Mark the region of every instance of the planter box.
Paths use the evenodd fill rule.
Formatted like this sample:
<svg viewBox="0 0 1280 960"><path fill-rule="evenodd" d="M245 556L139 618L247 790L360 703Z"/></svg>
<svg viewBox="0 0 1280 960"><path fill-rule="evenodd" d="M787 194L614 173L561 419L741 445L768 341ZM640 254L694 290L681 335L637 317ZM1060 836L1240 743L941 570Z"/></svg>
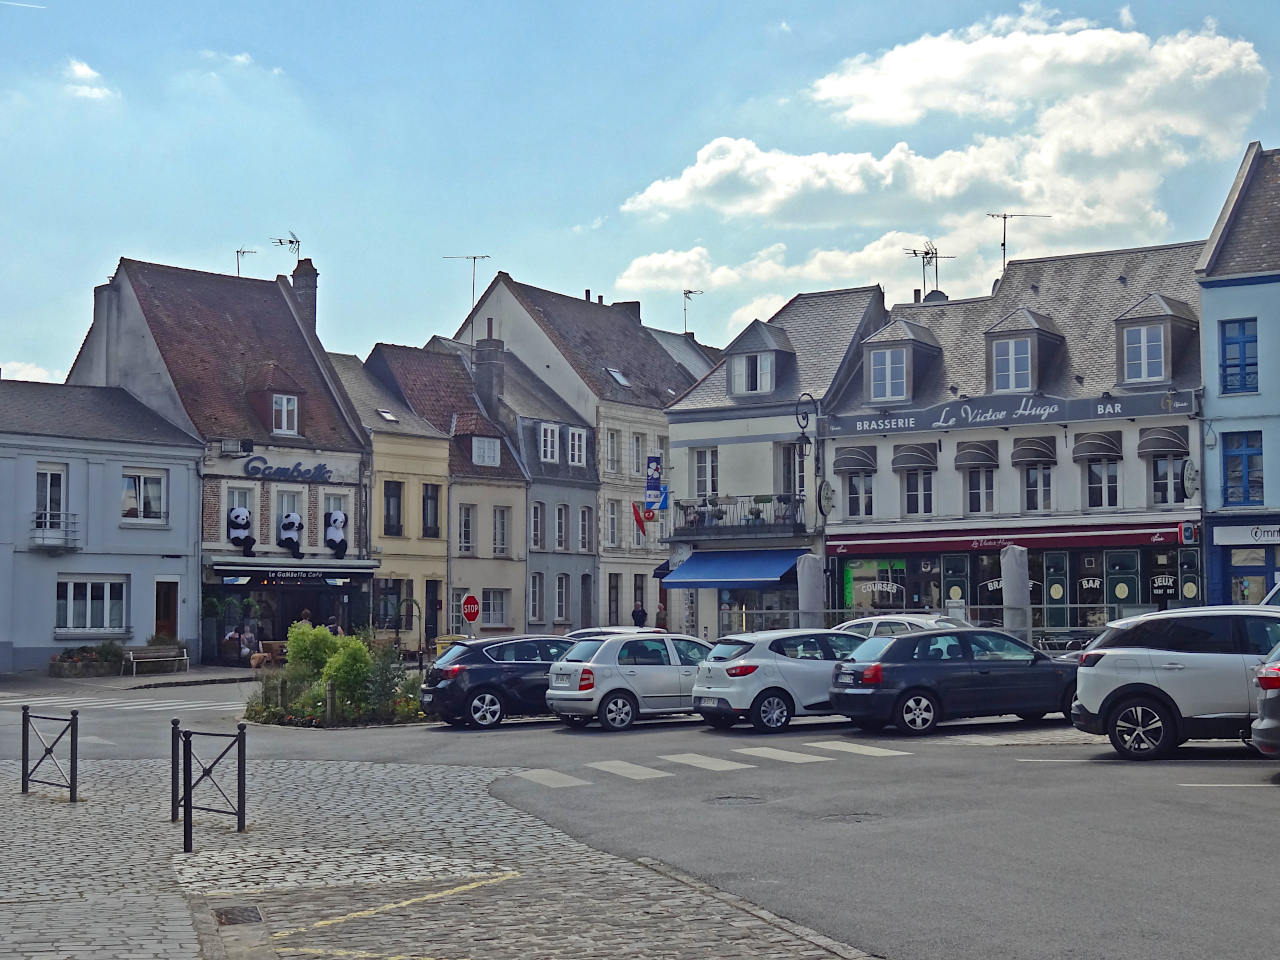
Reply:
<svg viewBox="0 0 1280 960"><path fill-rule="evenodd" d="M120 674L121 664L104 661L83 661L79 662L63 661L51 661L49 665L49 676L57 678L73 678L114 676Z"/></svg>

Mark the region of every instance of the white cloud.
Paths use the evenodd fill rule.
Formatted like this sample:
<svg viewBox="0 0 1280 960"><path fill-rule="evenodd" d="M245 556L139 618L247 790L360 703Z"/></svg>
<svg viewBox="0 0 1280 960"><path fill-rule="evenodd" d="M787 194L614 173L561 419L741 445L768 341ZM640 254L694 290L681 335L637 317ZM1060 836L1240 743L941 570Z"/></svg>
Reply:
<svg viewBox="0 0 1280 960"><path fill-rule="evenodd" d="M595 217L589 224L579 224L575 225L571 228L573 233L583 233L598 230L607 222L608 217L604 215Z"/></svg>
<svg viewBox="0 0 1280 960"><path fill-rule="evenodd" d="M68 84L65 88L67 92L73 96L86 99L97 100L109 99L115 97L116 93L107 87L76 84Z"/></svg>
<svg viewBox="0 0 1280 960"><path fill-rule="evenodd" d="M1136 20L1132 12L1129 4L1126 4L1118 10L1118 19L1121 26L1127 29L1133 28L1136 24Z"/></svg>
<svg viewBox="0 0 1280 960"><path fill-rule="evenodd" d="M789 34L793 32L791 25L786 21L784 20L779 23L777 28L779 32Z"/></svg>
<svg viewBox="0 0 1280 960"><path fill-rule="evenodd" d="M738 284L741 278L735 271L725 267L712 267L708 250L701 245L683 251L673 250L645 255L634 259L617 279L616 286L623 290L667 289L674 290L689 288L711 289Z"/></svg>
<svg viewBox="0 0 1280 960"><path fill-rule="evenodd" d="M64 91L74 97L93 100L107 100L119 95L104 84L95 82L101 80L101 74L84 61L70 58L63 72L65 78L70 81L64 87Z"/></svg>
<svg viewBox="0 0 1280 960"><path fill-rule="evenodd" d="M0 376L8 380L21 380L54 383L62 383L65 379L65 371L56 370L52 371L32 363L14 360L0 363Z"/></svg>
<svg viewBox="0 0 1280 960"><path fill-rule="evenodd" d="M733 311L728 319L727 328L730 336L736 335L736 333L756 319L767 320L773 316L790 298L784 295L776 294L767 294L756 298Z"/></svg>
<svg viewBox="0 0 1280 960"><path fill-rule="evenodd" d="M86 62L71 58L65 71L68 78L83 81L97 79L102 75L91 67Z"/></svg>

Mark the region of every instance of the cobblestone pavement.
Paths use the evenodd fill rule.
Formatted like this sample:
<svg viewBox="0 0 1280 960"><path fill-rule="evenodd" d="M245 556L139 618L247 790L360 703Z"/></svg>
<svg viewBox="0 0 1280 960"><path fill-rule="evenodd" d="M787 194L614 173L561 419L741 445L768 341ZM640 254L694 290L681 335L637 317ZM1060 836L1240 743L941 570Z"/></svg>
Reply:
<svg viewBox="0 0 1280 960"><path fill-rule="evenodd" d="M16 764L0 760L0 817L0 907L0 956L36 960L223 960L297 958L348 960L572 960L614 955L648 960L867 957L656 863L635 863L596 850L489 795L489 784L514 769L306 761L249 762L249 833L238 835L232 817L197 815L194 855L181 854L181 826L168 823L168 764L164 761L85 761L80 765L83 802L72 806L47 787L21 797Z"/></svg>

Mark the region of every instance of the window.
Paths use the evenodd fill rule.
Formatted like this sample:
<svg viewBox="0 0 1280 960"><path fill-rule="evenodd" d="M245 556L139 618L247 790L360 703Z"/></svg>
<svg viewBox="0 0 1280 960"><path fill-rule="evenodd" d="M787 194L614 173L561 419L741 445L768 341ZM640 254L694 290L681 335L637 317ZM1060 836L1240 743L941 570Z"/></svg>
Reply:
<svg viewBox="0 0 1280 960"><path fill-rule="evenodd" d="M606 368L610 374L618 384L624 387L630 387L631 385L630 381L618 368Z"/></svg>
<svg viewBox="0 0 1280 960"><path fill-rule="evenodd" d="M545 529L545 503L538 501L531 503L530 522L530 538L531 548L537 550L544 550L546 544Z"/></svg>
<svg viewBox="0 0 1280 960"><path fill-rule="evenodd" d="M717 448L694 449L695 475L695 494L699 497L718 496L718 452Z"/></svg>
<svg viewBox="0 0 1280 960"><path fill-rule="evenodd" d="M1124 379L1128 382L1158 380L1164 379L1163 334L1163 325L1150 325L1129 327L1124 330Z"/></svg>
<svg viewBox="0 0 1280 960"><path fill-rule="evenodd" d="M774 358L771 352L757 354L737 355L731 357L731 370L732 376L731 393L736 394L771 393L774 388Z"/></svg>
<svg viewBox="0 0 1280 960"><path fill-rule="evenodd" d="M450 597L450 632L456 635L468 635L470 626L463 615L463 603L469 592L469 588L454 588Z"/></svg>
<svg viewBox="0 0 1280 960"><path fill-rule="evenodd" d="M1260 431L1241 432L1223 434L1224 479L1223 502L1225 506L1244 505L1259 505L1263 503L1263 460L1262 435Z"/></svg>
<svg viewBox="0 0 1280 960"><path fill-rule="evenodd" d="M297 491L292 491L282 490L278 492L277 505L277 521L286 515L291 513L300 515L300 504L301 494Z"/></svg>
<svg viewBox="0 0 1280 960"><path fill-rule="evenodd" d="M533 640L520 640L490 646L485 649L485 655L492 661L502 663L531 663L542 662L542 650L539 643Z"/></svg>
<svg viewBox="0 0 1280 960"><path fill-rule="evenodd" d="M36 479L37 483L36 496L36 516L35 521L37 529L62 529L66 519L66 464L38 464Z"/></svg>
<svg viewBox="0 0 1280 960"><path fill-rule="evenodd" d="M1173 456L1157 456L1151 459L1152 503L1157 506L1179 504L1184 502L1184 490L1181 479L1188 458Z"/></svg>
<svg viewBox="0 0 1280 960"><path fill-rule="evenodd" d="M640 603L644 605L645 598L646 574L633 574L633 603Z"/></svg>
<svg viewBox="0 0 1280 960"><path fill-rule="evenodd" d="M391 410L383 408L377 408L376 412L386 421L395 423L399 422L399 419Z"/></svg>
<svg viewBox="0 0 1280 960"><path fill-rule="evenodd" d="M481 624L486 627L499 627L507 625L507 590L486 588L482 590L481 605Z"/></svg>
<svg viewBox="0 0 1280 960"><path fill-rule="evenodd" d="M252 510L253 494L253 489L244 487L227 487L227 505L228 509L237 508Z"/></svg>
<svg viewBox="0 0 1280 960"><path fill-rule="evenodd" d="M966 471L966 489L968 505L968 514L988 514L994 512L994 468L971 468Z"/></svg>
<svg viewBox="0 0 1280 960"><path fill-rule="evenodd" d="M121 519L126 519L155 522L164 522L167 518L165 507L167 474L163 471L146 471L127 468L122 472L122 492Z"/></svg>
<svg viewBox="0 0 1280 960"><path fill-rule="evenodd" d="M679 661L682 666L698 666L708 655L708 649L695 641L684 639L671 639L671 643L675 650Z"/></svg>
<svg viewBox="0 0 1280 960"><path fill-rule="evenodd" d="M579 515L579 529L578 533L579 547L580 552L591 552L593 548L593 510L589 507L581 507Z"/></svg>
<svg viewBox="0 0 1280 960"><path fill-rule="evenodd" d="M657 452L664 470L669 466L669 437L661 435L656 438Z"/></svg>
<svg viewBox="0 0 1280 960"><path fill-rule="evenodd" d="M568 463L572 466L584 466L586 462L586 430L579 428L568 428Z"/></svg>
<svg viewBox="0 0 1280 960"><path fill-rule="evenodd" d="M493 556L507 556L509 552L509 534L510 508L505 506L495 506L492 513L493 521Z"/></svg>
<svg viewBox="0 0 1280 960"><path fill-rule="evenodd" d="M647 438L645 434L640 433L632 434L633 444L633 462L632 473L643 476L646 472L647 444Z"/></svg>
<svg viewBox="0 0 1280 960"><path fill-rule="evenodd" d="M440 517L440 497L441 487L437 484L423 484L422 493L422 538L441 538Z"/></svg>
<svg viewBox="0 0 1280 960"><path fill-rule="evenodd" d="M800 443L782 445L782 492L801 496L805 495L805 463L804 448Z"/></svg>
<svg viewBox="0 0 1280 960"><path fill-rule="evenodd" d="M1024 481L1024 507L1027 512L1046 512L1052 510L1052 465L1033 465L1026 467Z"/></svg>
<svg viewBox="0 0 1280 960"><path fill-rule="evenodd" d="M497 438L481 437L472 437L472 454L473 464L480 466L500 466L500 442Z"/></svg>
<svg viewBox="0 0 1280 960"><path fill-rule="evenodd" d="M383 518L383 535L398 537L403 535L402 509L403 503L403 483L399 481L384 481L383 486L384 503Z"/></svg>
<svg viewBox="0 0 1280 960"><path fill-rule="evenodd" d="M993 344L994 369L993 384L995 392L1022 391L1031 389L1030 339L1026 338L999 340Z"/></svg>
<svg viewBox="0 0 1280 960"><path fill-rule="evenodd" d="M639 524L635 522L634 517L629 525L632 531L632 547L637 548L642 547L644 542L644 535Z"/></svg>
<svg viewBox="0 0 1280 960"><path fill-rule="evenodd" d="M606 471L616 473L619 469L619 456L620 436L618 430L608 430L606 434Z"/></svg>
<svg viewBox="0 0 1280 960"><path fill-rule="evenodd" d="M1273 648L1280 644L1280 620L1267 617L1250 616L1244 618L1245 636L1245 654L1261 656L1267 656Z"/></svg>
<svg viewBox="0 0 1280 960"><path fill-rule="evenodd" d="M564 622L569 620L570 598L570 577L564 573L556 575L555 618L556 622Z"/></svg>
<svg viewBox="0 0 1280 960"><path fill-rule="evenodd" d="M559 461L559 429L556 425L543 423L540 429L540 458L542 462L555 463Z"/></svg>
<svg viewBox="0 0 1280 960"><path fill-rule="evenodd" d="M469 504L459 504L458 549L460 554L470 554L474 552L473 528L475 512L475 505Z"/></svg>
<svg viewBox="0 0 1280 960"><path fill-rule="evenodd" d="M1008 661L1028 663L1035 659L1033 651L999 634L980 633L971 634L967 637L974 661Z"/></svg>
<svg viewBox="0 0 1280 960"><path fill-rule="evenodd" d="M1221 358L1220 365L1222 394L1258 391L1257 348L1257 319L1221 321Z"/></svg>
<svg viewBox="0 0 1280 960"><path fill-rule="evenodd" d="M556 506L555 523L555 544L557 550L567 550L569 533L569 507L565 504L560 504Z"/></svg>
<svg viewBox="0 0 1280 960"><path fill-rule="evenodd" d="M323 512L327 514L340 511L349 516L349 512L347 507L348 497L344 494L336 494L326 493L323 498Z"/></svg>
<svg viewBox="0 0 1280 960"><path fill-rule="evenodd" d="M917 661L961 661L965 659L963 646L955 635L944 635L927 638L923 638L914 642L908 650L911 659Z"/></svg>
<svg viewBox="0 0 1280 960"><path fill-rule="evenodd" d="M607 505L607 523L606 538L608 546L613 547L617 547L617 534L618 522L619 502L615 500L610 500Z"/></svg>
<svg viewBox="0 0 1280 960"><path fill-rule="evenodd" d="M298 409L297 396L276 394L273 397L273 416L272 433L295 435L298 433L298 423L297 419Z"/></svg>
<svg viewBox="0 0 1280 960"><path fill-rule="evenodd" d="M926 470L912 470L904 472L905 503L905 514L910 515L929 515L933 513L933 497L932 482L933 472Z"/></svg>
<svg viewBox="0 0 1280 960"><path fill-rule="evenodd" d="M536 572L530 575L529 596L529 619L533 622L540 623L544 621L544 573Z"/></svg>
<svg viewBox="0 0 1280 960"><path fill-rule="evenodd" d="M671 664L665 641L661 639L633 639L623 643L618 652L618 664L633 666L667 666Z"/></svg>
<svg viewBox="0 0 1280 960"><path fill-rule="evenodd" d="M1086 462L1087 492L1087 503L1090 508L1118 507L1118 461L1114 459L1091 459Z"/></svg>
<svg viewBox="0 0 1280 960"><path fill-rule="evenodd" d="M121 631L126 629L125 598L127 581L123 578L84 577L73 579L59 579L56 585L55 629L65 631Z"/></svg>
<svg viewBox="0 0 1280 960"><path fill-rule="evenodd" d="M847 517L851 519L860 516L871 516L873 512L872 499L872 480L873 474L869 472L852 472L847 475Z"/></svg>
<svg viewBox="0 0 1280 960"><path fill-rule="evenodd" d="M901 400L906 398L905 369L905 348L871 350L871 400Z"/></svg>

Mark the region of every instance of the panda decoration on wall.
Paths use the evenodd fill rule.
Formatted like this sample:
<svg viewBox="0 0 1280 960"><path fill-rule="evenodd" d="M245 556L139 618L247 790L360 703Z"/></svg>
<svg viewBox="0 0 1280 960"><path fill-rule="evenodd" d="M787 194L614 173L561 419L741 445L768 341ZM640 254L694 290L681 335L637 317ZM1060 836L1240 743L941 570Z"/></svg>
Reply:
<svg viewBox="0 0 1280 960"><path fill-rule="evenodd" d="M286 513L280 518L278 530L277 545L290 551L295 559L301 559L303 555L301 541L303 526L302 518L296 513Z"/></svg>
<svg viewBox="0 0 1280 960"><path fill-rule="evenodd" d="M257 541L252 535L252 512L246 508L237 506L229 509L227 515L227 537L230 543L243 551L245 557L254 557L253 548Z"/></svg>
<svg viewBox="0 0 1280 960"><path fill-rule="evenodd" d="M337 559L344 559L347 548L347 535L346 531L347 517L344 511L336 510L325 514L325 534L324 545L331 550Z"/></svg>

